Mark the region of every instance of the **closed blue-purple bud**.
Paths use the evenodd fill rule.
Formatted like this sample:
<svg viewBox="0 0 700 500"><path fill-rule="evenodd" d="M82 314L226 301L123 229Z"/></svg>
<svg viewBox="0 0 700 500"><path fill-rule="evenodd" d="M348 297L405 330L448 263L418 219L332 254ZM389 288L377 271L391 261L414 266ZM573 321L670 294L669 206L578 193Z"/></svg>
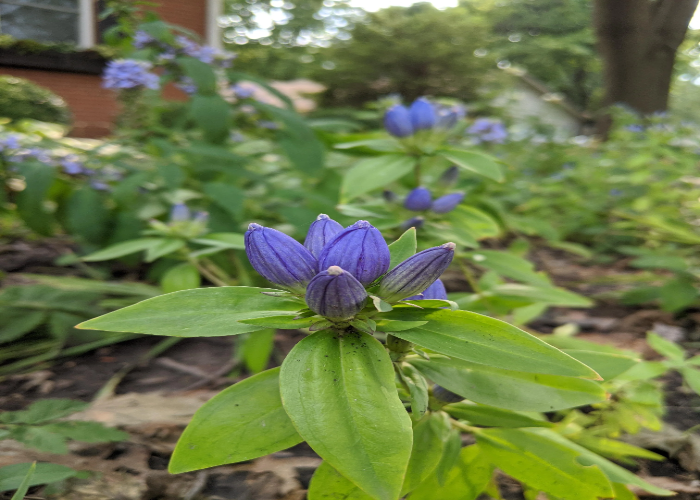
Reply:
<svg viewBox="0 0 700 500"><path fill-rule="evenodd" d="M398 264L395 268L388 272L381 282L377 295L388 302L394 302L423 292L440 277L452 261L456 245L452 242L431 248L418 253Z"/></svg>
<svg viewBox="0 0 700 500"><path fill-rule="evenodd" d="M420 294L409 297L404 300L447 300L447 293L445 287L443 283L440 279L438 279Z"/></svg>
<svg viewBox="0 0 700 500"><path fill-rule="evenodd" d="M412 218L405 221L401 224L401 230L405 231L413 227L417 229L422 227L425 219L421 216L417 216Z"/></svg>
<svg viewBox="0 0 700 500"><path fill-rule="evenodd" d="M390 263L390 252L388 246L380 232L369 223L361 220L336 235L334 239L327 244L319 257L319 269L326 269L331 266L338 266L350 273L361 283L366 286L381 276L388 270Z"/></svg>
<svg viewBox="0 0 700 500"><path fill-rule="evenodd" d="M191 213L188 207L183 203L177 203L172 206L170 214L170 222L177 222L188 221L191 217Z"/></svg>
<svg viewBox="0 0 700 500"><path fill-rule="evenodd" d="M464 198L464 193L452 193L441 197L437 199L432 203L431 210L436 213L441 214L447 213L453 210L461 203Z"/></svg>
<svg viewBox="0 0 700 500"><path fill-rule="evenodd" d="M387 203L393 203L397 201L398 197L393 191L389 190L384 190L382 194L382 195L384 199Z"/></svg>
<svg viewBox="0 0 700 500"><path fill-rule="evenodd" d="M351 319L364 308L367 298L367 292L361 283L350 273L337 266L331 266L326 270L321 272L312 279L306 290L306 302L309 308L316 313L329 319L339 321Z"/></svg>
<svg viewBox="0 0 700 500"><path fill-rule="evenodd" d="M460 105L448 106L450 107L444 106L440 107L437 111L436 128L449 129L455 126L459 120L463 119L466 114L466 109Z"/></svg>
<svg viewBox="0 0 700 500"><path fill-rule="evenodd" d="M431 207L432 201L431 191L424 187L417 187L410 192L406 197L404 204L405 208L414 211L422 211L427 210Z"/></svg>
<svg viewBox="0 0 700 500"><path fill-rule="evenodd" d="M317 273L318 265L316 258L301 244L289 236L277 230L252 223L245 234L245 250L251 264L256 271L268 280L286 289L299 293L303 293L307 285Z"/></svg>
<svg viewBox="0 0 700 500"><path fill-rule="evenodd" d="M316 258L320 257L321 252L328 242L344 229L342 225L335 221L325 214L320 214L310 227L305 240L304 245L312 254Z"/></svg>
<svg viewBox="0 0 700 500"><path fill-rule="evenodd" d="M447 403L454 403L459 402L464 400L465 398L446 389L438 385L435 385L432 390L432 394L434 398L442 402Z"/></svg>
<svg viewBox="0 0 700 500"><path fill-rule="evenodd" d="M404 138L412 135L414 131L411 121L411 116L408 109L402 105L395 105L387 110L384 117L384 125L387 131L392 135L399 138Z"/></svg>
<svg viewBox="0 0 700 500"><path fill-rule="evenodd" d="M424 98L419 98L413 102L409 109L411 124L414 130L432 129L435 125L436 121L436 111L434 105Z"/></svg>

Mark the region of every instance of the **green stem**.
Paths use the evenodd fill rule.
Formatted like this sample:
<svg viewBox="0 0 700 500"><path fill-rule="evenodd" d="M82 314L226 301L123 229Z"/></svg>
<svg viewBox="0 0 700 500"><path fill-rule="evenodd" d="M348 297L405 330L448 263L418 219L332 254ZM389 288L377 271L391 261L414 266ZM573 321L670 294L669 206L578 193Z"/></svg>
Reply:
<svg viewBox="0 0 700 500"><path fill-rule="evenodd" d="M388 334L386 340L386 344L390 354L390 358L395 362L401 361L405 356L408 353L412 351L413 345L412 343L399 338L392 335Z"/></svg>
<svg viewBox="0 0 700 500"><path fill-rule="evenodd" d="M192 257L188 256L188 260L192 265L196 267L199 273L207 279L214 284L218 286L228 286L228 283L222 280L203 266L197 259Z"/></svg>

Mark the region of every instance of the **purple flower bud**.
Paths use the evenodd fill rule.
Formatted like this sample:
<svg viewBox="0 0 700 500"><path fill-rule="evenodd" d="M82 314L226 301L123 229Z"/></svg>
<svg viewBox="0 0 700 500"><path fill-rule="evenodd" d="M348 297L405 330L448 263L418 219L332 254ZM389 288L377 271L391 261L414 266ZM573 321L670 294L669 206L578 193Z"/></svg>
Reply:
<svg viewBox="0 0 700 500"><path fill-rule="evenodd" d="M169 218L170 222L181 222L190 220L191 216L191 213L188 207L183 203L177 203L172 206Z"/></svg>
<svg viewBox="0 0 700 500"><path fill-rule="evenodd" d="M382 194L383 197L385 201L389 203L393 203L397 201L398 197L397 196L393 191L389 190L384 190Z"/></svg>
<svg viewBox="0 0 700 500"><path fill-rule="evenodd" d="M408 109L404 106L400 105L395 105L387 110L384 117L384 125L387 131L392 135L399 138L404 138L412 135L414 131L411 121L411 116Z"/></svg>
<svg viewBox="0 0 700 500"><path fill-rule="evenodd" d="M193 221L205 227L208 222L209 218L209 213L205 211L198 211L194 216Z"/></svg>
<svg viewBox="0 0 700 500"><path fill-rule="evenodd" d="M459 402L464 400L465 398L446 389L438 385L435 385L432 390L432 394L434 398L442 402L447 403L454 403Z"/></svg>
<svg viewBox="0 0 700 500"><path fill-rule="evenodd" d="M452 194L445 195L437 199L432 203L431 210L436 213L441 214L447 213L453 210L461 203L464 198L464 193L450 193Z"/></svg>
<svg viewBox="0 0 700 500"><path fill-rule="evenodd" d="M284 288L297 293L304 293L306 286L317 273L318 265L316 258L298 242L289 236L277 230L252 223L245 234L245 245L246 253L252 266L257 272L270 281Z"/></svg>
<svg viewBox="0 0 700 500"><path fill-rule="evenodd" d="M437 247L430 248L416 254L402 262L386 274L379 286L378 295L388 302L394 302L417 294L425 290L439 278L450 264L453 258L456 245L451 242Z"/></svg>
<svg viewBox="0 0 700 500"><path fill-rule="evenodd" d="M405 231L413 227L417 229L423 226L424 222L424 217L420 216L411 218L405 221L401 224L401 230Z"/></svg>
<svg viewBox="0 0 700 500"><path fill-rule="evenodd" d="M454 184L458 180L459 176L459 169L456 165L452 165L452 166L445 170L439 179L439 183L444 186L450 186Z"/></svg>
<svg viewBox="0 0 700 500"><path fill-rule="evenodd" d="M413 102L409 110L411 124L414 130L432 129L435 125L436 121L436 116L435 107L426 98L419 98Z"/></svg>
<svg viewBox="0 0 700 500"><path fill-rule="evenodd" d="M446 290L443 283L440 279L438 279L420 294L409 297L404 300L447 300L447 295Z"/></svg>
<svg viewBox="0 0 700 500"><path fill-rule="evenodd" d="M408 194L404 202L404 207L413 211L423 211L428 209L431 207L432 199L431 193L426 187L417 187Z"/></svg>
<svg viewBox="0 0 700 500"><path fill-rule="evenodd" d="M306 291L306 302L310 309L320 315L333 320L347 320L352 318L363 309L367 298L367 293L362 284L350 273L337 266L330 266L326 271L322 271L311 280Z"/></svg>
<svg viewBox="0 0 700 500"><path fill-rule="evenodd" d="M366 286L381 276L388 270L390 263L390 251L381 233L368 222L360 220L336 235L324 248L319 257L319 269L326 269L331 266L338 266L350 273L361 283Z"/></svg>
<svg viewBox="0 0 700 500"><path fill-rule="evenodd" d="M335 221L325 214L320 214L310 227L305 240L304 245L317 259L326 245L333 238L344 229L342 225Z"/></svg>
<svg viewBox="0 0 700 500"><path fill-rule="evenodd" d="M437 117L436 120L436 127L445 130L449 129L455 126L459 120L463 119L466 114L466 109L460 105L456 105L452 106L440 106L436 112Z"/></svg>

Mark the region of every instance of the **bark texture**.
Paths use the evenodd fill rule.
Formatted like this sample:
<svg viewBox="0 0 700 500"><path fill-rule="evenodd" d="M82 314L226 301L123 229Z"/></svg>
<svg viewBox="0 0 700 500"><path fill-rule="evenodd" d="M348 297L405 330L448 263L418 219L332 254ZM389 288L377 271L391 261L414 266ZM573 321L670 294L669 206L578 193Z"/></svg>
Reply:
<svg viewBox="0 0 700 500"><path fill-rule="evenodd" d="M598 49L603 60L606 91L605 98L607 104L626 104L642 114L647 114L667 110L671 82L676 53L686 34L689 23L698 5L698 0L594 0L594 22L598 43Z"/></svg>

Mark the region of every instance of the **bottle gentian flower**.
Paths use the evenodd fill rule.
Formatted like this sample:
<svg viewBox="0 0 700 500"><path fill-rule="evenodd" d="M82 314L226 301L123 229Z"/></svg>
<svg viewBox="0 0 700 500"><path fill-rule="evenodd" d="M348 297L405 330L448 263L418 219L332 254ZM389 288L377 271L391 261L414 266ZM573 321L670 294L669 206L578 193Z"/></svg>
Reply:
<svg viewBox="0 0 700 500"><path fill-rule="evenodd" d="M145 87L151 89L157 89L159 86L159 76L149 71L152 66L149 62L129 59L113 60L108 63L103 74L103 87L116 90Z"/></svg>
<svg viewBox="0 0 700 500"><path fill-rule="evenodd" d="M452 185L458 180L459 176L459 169L456 165L452 165L445 170L440 177L438 181L440 184L447 187Z"/></svg>
<svg viewBox="0 0 700 500"><path fill-rule="evenodd" d="M413 227L417 229L423 227L425 219L421 216L417 216L409 219L401 223L401 230L405 231Z"/></svg>
<svg viewBox="0 0 700 500"><path fill-rule="evenodd" d="M436 116L435 107L426 98L419 98L413 102L409 110L411 123L414 131L421 130L428 130L434 128L436 121Z"/></svg>
<svg viewBox="0 0 700 500"><path fill-rule="evenodd" d="M404 138L412 135L414 131L412 124L411 115L406 107L402 105L395 105L387 110L384 117L384 125L387 131L392 135L399 138Z"/></svg>
<svg viewBox="0 0 700 500"><path fill-rule="evenodd" d="M470 134L475 135L478 141L483 142L488 142L501 144L507 139L508 133L503 123L497 120L493 120L488 118L478 118L466 132Z"/></svg>
<svg viewBox="0 0 700 500"><path fill-rule="evenodd" d="M310 282L306 291L306 302L310 309L320 315L332 320L340 321L351 319L364 308L367 298L367 292L361 283L350 273L337 266L330 266L327 270L320 272Z"/></svg>
<svg viewBox="0 0 700 500"><path fill-rule="evenodd" d="M432 196L430 191L424 187L417 187L408 194L404 202L404 207L413 211L423 211L429 209L432 203Z"/></svg>
<svg viewBox="0 0 700 500"><path fill-rule="evenodd" d="M453 210L461 203L464 198L464 193L452 193L443 196L437 199L432 203L431 210L436 213L441 214L447 213Z"/></svg>
<svg viewBox="0 0 700 500"><path fill-rule="evenodd" d="M187 221L191 219L191 213L188 207L183 203L177 203L172 206L169 218L170 222L180 222Z"/></svg>
<svg viewBox="0 0 700 500"><path fill-rule="evenodd" d="M436 120L435 127L445 130L449 129L455 126L457 122L465 117L466 113L464 106L458 105L452 106L440 106L436 112Z"/></svg>
<svg viewBox="0 0 700 500"><path fill-rule="evenodd" d="M464 400L465 398L446 389L438 385L435 385L432 390L432 394L434 398L442 402L447 403L454 403L459 402Z"/></svg>
<svg viewBox="0 0 700 500"><path fill-rule="evenodd" d="M311 253L314 257L318 258L326 244L334 238L339 233L344 229L342 225L335 221L325 214L320 214L310 227L305 240L304 245Z"/></svg>
<svg viewBox="0 0 700 500"><path fill-rule="evenodd" d="M270 281L284 288L297 293L304 293L307 285L317 273L318 265L316 258L301 244L289 236L277 230L252 223L245 234L245 250L251 264L256 271Z"/></svg>
<svg viewBox="0 0 700 500"><path fill-rule="evenodd" d="M420 294L409 297L404 300L448 300L447 293L445 287L443 283L440 279L438 279Z"/></svg>
<svg viewBox="0 0 700 500"><path fill-rule="evenodd" d="M430 248L416 254L402 262L384 276L379 286L378 295L387 302L395 302L422 292L435 282L450 264L454 256L455 243L449 242L437 247Z"/></svg>
<svg viewBox="0 0 700 500"><path fill-rule="evenodd" d="M360 220L339 233L325 246L318 259L319 263L319 269L326 269L331 266L338 266L350 273L361 283L366 286L381 276L388 270L390 263L390 252L388 246L380 232L368 222Z"/></svg>

